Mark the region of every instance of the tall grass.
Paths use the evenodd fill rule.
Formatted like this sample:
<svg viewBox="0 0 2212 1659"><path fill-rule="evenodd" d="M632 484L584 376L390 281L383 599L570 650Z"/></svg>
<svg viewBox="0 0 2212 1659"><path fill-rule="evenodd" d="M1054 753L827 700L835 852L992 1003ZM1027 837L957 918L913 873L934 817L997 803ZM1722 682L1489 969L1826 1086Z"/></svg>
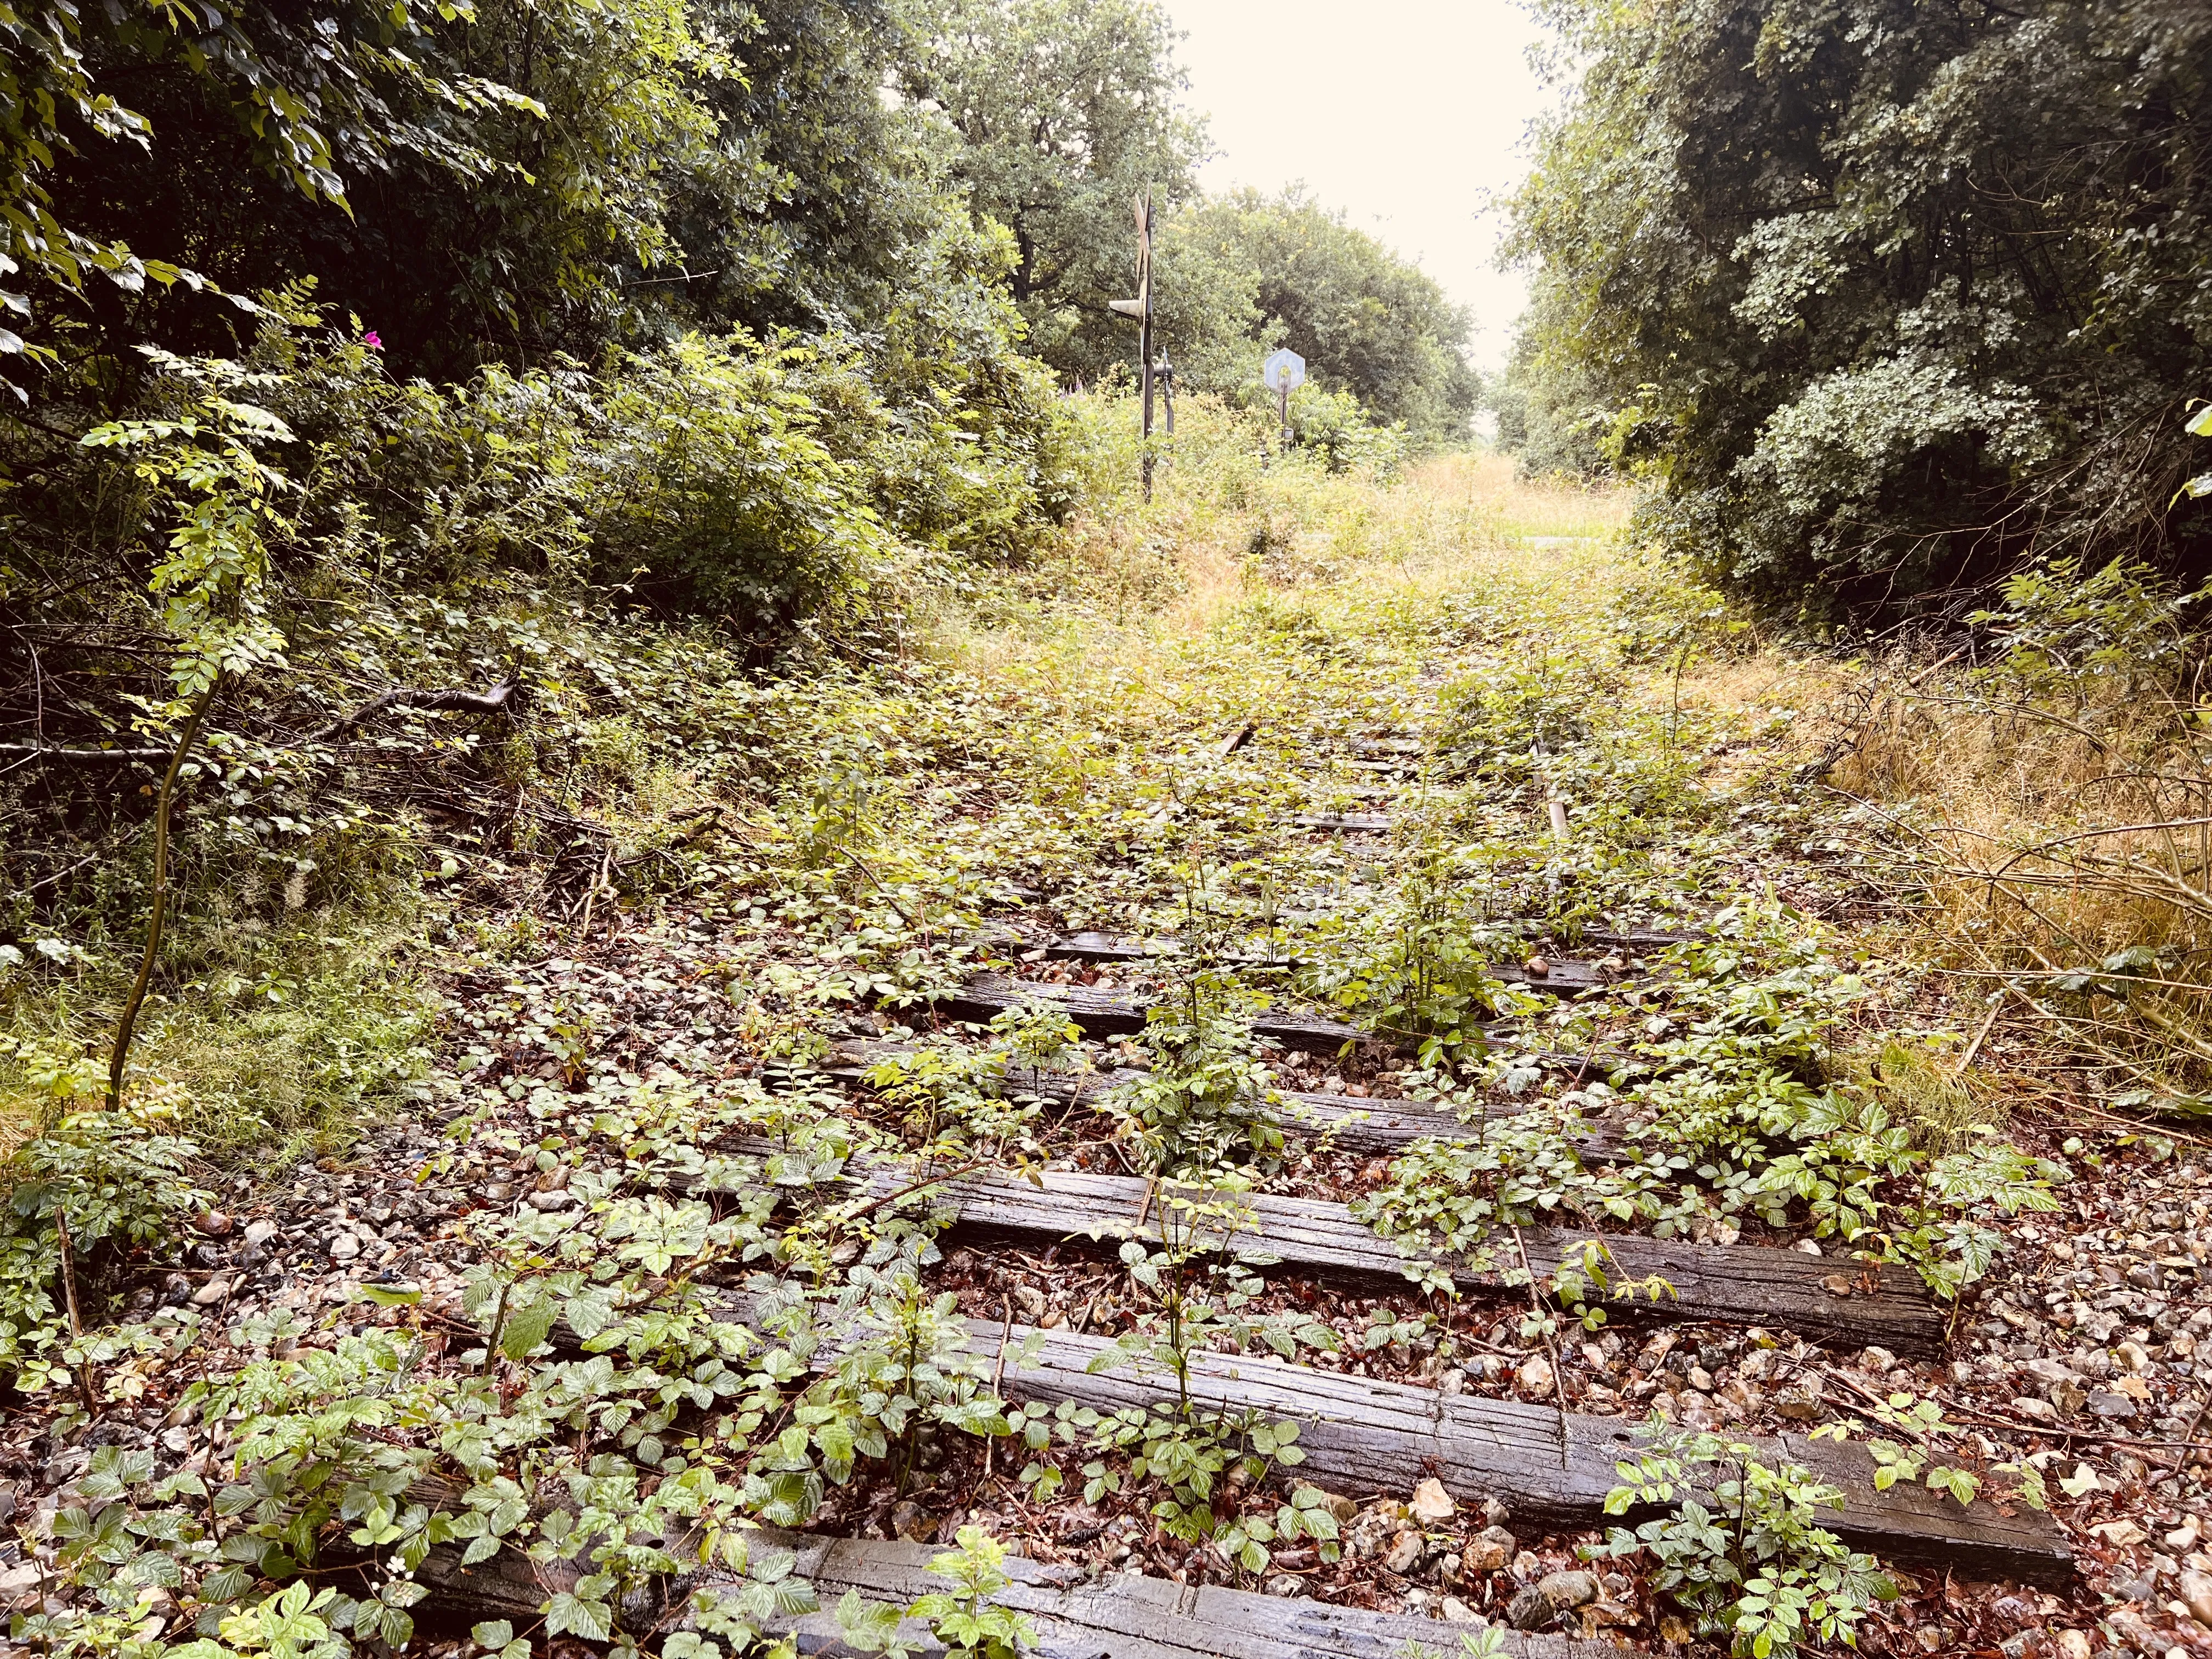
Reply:
<svg viewBox="0 0 2212 1659"><path fill-rule="evenodd" d="M2007 1030L2042 1047L2040 1072L2089 1066L2106 1106L2192 1114L2212 1111L2212 709L2202 699L2207 640L2191 624L2186 599L2160 590L2142 573L2114 566L2088 577L2074 569L2017 579L1980 638L1936 663L1903 656L1875 667L1844 694L1813 770L1869 804L1888 872L1931 953L1984 1011L1977 1030ZM2008 1086L2040 1088L2035 1075L2016 1072Z"/></svg>

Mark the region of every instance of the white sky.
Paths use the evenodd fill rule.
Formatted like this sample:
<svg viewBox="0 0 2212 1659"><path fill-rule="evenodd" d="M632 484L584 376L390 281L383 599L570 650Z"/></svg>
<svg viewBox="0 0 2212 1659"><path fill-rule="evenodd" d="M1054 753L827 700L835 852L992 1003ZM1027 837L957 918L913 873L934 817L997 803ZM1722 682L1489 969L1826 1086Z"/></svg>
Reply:
<svg viewBox="0 0 2212 1659"><path fill-rule="evenodd" d="M1512 320L1525 301L1524 283L1492 263L1502 221L1482 211L1486 194L1505 195L1526 172L1528 125L1553 98L1529 64L1526 49L1542 31L1516 0L1163 0L1169 15L1187 34L1177 57L1190 75L1189 106L1206 116L1215 155L1200 174L1209 190L1250 185L1269 193L1303 179L1322 203L1413 258L1474 314L1473 355L1486 368L1502 363Z"/></svg>

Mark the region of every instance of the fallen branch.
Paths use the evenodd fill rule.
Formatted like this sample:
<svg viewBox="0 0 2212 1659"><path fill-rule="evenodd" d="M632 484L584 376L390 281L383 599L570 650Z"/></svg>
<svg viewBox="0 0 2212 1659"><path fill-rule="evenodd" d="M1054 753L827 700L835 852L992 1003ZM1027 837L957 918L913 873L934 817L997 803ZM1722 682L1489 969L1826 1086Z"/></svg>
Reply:
<svg viewBox="0 0 2212 1659"><path fill-rule="evenodd" d="M391 708L406 708L422 712L500 713L509 706L520 688L517 682L507 681L483 694L459 689L392 688L292 743L274 746L282 750L307 747L332 740ZM0 742L0 753L74 764L125 763L166 764L175 751L167 748L98 748L64 747L44 743Z"/></svg>

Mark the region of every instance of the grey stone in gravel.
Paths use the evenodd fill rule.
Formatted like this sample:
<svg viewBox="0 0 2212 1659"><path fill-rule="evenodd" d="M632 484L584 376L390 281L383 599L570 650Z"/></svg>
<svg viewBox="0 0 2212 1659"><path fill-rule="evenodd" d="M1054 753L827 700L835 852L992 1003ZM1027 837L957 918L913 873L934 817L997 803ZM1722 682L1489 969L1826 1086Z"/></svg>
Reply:
<svg viewBox="0 0 2212 1659"><path fill-rule="evenodd" d="M335 1261L349 1261L358 1256L362 1249L362 1242L351 1232L340 1232L331 1240L330 1253Z"/></svg>
<svg viewBox="0 0 2212 1659"><path fill-rule="evenodd" d="M1536 1583L1534 1589L1546 1604L1555 1610L1565 1610L1583 1606L1597 1600L1601 1593L1601 1587L1596 1577L1589 1572L1578 1570L1566 1570L1548 1574Z"/></svg>
<svg viewBox="0 0 2212 1659"><path fill-rule="evenodd" d="M279 1231L276 1224L265 1218L259 1218L250 1223L245 1230L244 1240L250 1246L262 1246L276 1237Z"/></svg>
<svg viewBox="0 0 2212 1659"><path fill-rule="evenodd" d="M2096 1416L2116 1420L2131 1419L2136 1413L2136 1405L2126 1396L2100 1390L2088 1395L2086 1402L2088 1410Z"/></svg>

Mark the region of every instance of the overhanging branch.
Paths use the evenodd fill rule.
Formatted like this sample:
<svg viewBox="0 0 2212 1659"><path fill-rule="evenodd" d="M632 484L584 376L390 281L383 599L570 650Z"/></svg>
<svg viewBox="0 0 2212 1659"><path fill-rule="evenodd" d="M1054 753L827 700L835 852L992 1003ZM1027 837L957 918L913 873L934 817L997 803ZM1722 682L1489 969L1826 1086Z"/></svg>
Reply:
<svg viewBox="0 0 2212 1659"><path fill-rule="evenodd" d="M329 742L393 708L423 712L499 713L509 707L519 687L510 680L482 693L457 689L393 688L281 748L294 749ZM0 742L0 754L70 764L136 763L167 764L174 752L172 748L125 748L94 749L33 743Z"/></svg>

